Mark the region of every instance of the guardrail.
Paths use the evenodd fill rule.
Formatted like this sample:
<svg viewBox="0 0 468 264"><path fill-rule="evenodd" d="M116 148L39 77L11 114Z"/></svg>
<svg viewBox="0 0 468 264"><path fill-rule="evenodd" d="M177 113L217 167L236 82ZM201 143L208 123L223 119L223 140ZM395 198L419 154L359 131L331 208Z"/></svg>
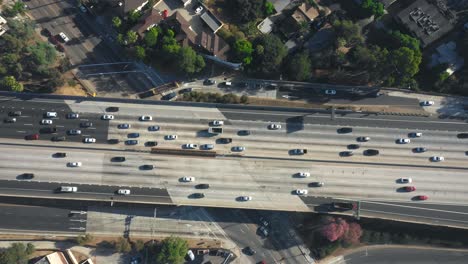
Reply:
<svg viewBox="0 0 468 264"><path fill-rule="evenodd" d="M151 151L152 154L160 154L171 155L192 156L212 157L216 157L217 153L216 151L205 150L187 149L179 149L159 148L152 148Z"/></svg>

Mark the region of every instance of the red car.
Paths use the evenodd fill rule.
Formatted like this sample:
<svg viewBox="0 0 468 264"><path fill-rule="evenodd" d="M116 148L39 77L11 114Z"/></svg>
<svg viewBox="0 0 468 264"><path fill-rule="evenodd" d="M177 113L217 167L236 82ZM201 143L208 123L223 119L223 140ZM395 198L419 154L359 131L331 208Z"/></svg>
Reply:
<svg viewBox="0 0 468 264"><path fill-rule="evenodd" d="M418 200L427 200L428 198L428 196L424 195L421 195L414 197Z"/></svg>
<svg viewBox="0 0 468 264"><path fill-rule="evenodd" d="M408 186L404 187L404 190L408 192L411 192L416 190L417 189L413 186Z"/></svg>
<svg viewBox="0 0 468 264"><path fill-rule="evenodd" d="M33 135L28 135L24 138L27 140L38 140L39 138L39 134L31 134Z"/></svg>

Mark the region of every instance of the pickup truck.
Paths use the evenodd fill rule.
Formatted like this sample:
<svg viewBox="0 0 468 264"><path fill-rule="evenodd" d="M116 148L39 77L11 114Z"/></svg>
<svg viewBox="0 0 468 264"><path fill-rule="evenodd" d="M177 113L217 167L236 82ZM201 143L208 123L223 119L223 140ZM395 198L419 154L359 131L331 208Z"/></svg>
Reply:
<svg viewBox="0 0 468 264"><path fill-rule="evenodd" d="M210 127L208 130L209 133L216 134L222 134L223 132L223 128L221 127Z"/></svg>

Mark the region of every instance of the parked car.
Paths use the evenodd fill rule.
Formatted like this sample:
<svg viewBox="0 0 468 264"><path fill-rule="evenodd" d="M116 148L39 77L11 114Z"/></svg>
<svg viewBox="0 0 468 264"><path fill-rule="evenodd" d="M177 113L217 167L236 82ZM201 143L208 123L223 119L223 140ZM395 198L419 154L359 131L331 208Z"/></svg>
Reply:
<svg viewBox="0 0 468 264"><path fill-rule="evenodd" d="M196 14L200 14L203 10L203 8L200 4L200 6L196 7L195 12Z"/></svg>
<svg viewBox="0 0 468 264"><path fill-rule="evenodd" d="M167 94L166 94L161 97L161 100L164 100L169 101L177 97L177 93L176 92L172 92Z"/></svg>
<svg viewBox="0 0 468 264"><path fill-rule="evenodd" d="M68 37L64 32L60 32L59 35L63 41L64 42L66 43L67 42L70 40Z"/></svg>
<svg viewBox="0 0 468 264"><path fill-rule="evenodd" d="M247 255L252 256L257 253L256 252L255 250L254 250L250 247L246 247L243 249L243 253Z"/></svg>
<svg viewBox="0 0 468 264"><path fill-rule="evenodd" d="M87 13L87 10L85 6L84 5L80 5L79 8L81 12L86 13Z"/></svg>

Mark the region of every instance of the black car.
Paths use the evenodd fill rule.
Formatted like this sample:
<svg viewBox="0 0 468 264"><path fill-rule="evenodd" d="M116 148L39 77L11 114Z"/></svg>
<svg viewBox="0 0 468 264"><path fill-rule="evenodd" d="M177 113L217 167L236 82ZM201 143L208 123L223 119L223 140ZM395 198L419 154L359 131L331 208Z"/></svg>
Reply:
<svg viewBox="0 0 468 264"><path fill-rule="evenodd" d="M176 92L172 92L170 93L165 95L161 97L161 100L170 100L176 97L177 95L177 93Z"/></svg>
<svg viewBox="0 0 468 264"><path fill-rule="evenodd" d="M77 119L79 116L79 114L75 113L68 113L66 116L67 119Z"/></svg>
<svg viewBox="0 0 468 264"><path fill-rule="evenodd" d="M22 179L30 179L34 178L34 174L32 173L23 173L21 176Z"/></svg>
<svg viewBox="0 0 468 264"><path fill-rule="evenodd" d="M10 116L21 116L22 112L20 111L12 111L7 114Z"/></svg>
<svg viewBox="0 0 468 264"><path fill-rule="evenodd" d="M113 162L123 162L127 159L126 158L121 156L116 156L118 157L114 157L110 160Z"/></svg>
<svg viewBox="0 0 468 264"><path fill-rule="evenodd" d="M422 153L427 151L427 148L423 147L415 147L417 148L413 148L413 152L418 153Z"/></svg>
<svg viewBox="0 0 468 264"><path fill-rule="evenodd" d="M203 198L205 197L204 193L194 193L190 195L190 198L196 198L198 199Z"/></svg>
<svg viewBox="0 0 468 264"><path fill-rule="evenodd" d="M53 141L65 141L66 139L66 137L64 136L55 136L50 139Z"/></svg>
<svg viewBox="0 0 468 264"><path fill-rule="evenodd" d="M10 117L8 117L4 119L4 122L7 123L15 123L16 122L16 118Z"/></svg>
<svg viewBox="0 0 468 264"><path fill-rule="evenodd" d="M358 144L350 144L346 147L349 149L359 149L360 147L360 145Z"/></svg>
<svg viewBox="0 0 468 264"><path fill-rule="evenodd" d="M138 140L126 140L125 143L127 145L134 145L138 144Z"/></svg>
<svg viewBox="0 0 468 264"><path fill-rule="evenodd" d="M179 90L179 92L177 93L181 94L188 93L192 92L193 88L186 88Z"/></svg>
<svg viewBox="0 0 468 264"><path fill-rule="evenodd" d="M251 134L252 133L248 130L240 130L239 132L238 130L238 135L243 136L247 136Z"/></svg>
<svg viewBox="0 0 468 264"><path fill-rule="evenodd" d="M148 147L152 147L157 146L157 142L155 141L148 141L144 144Z"/></svg>
<svg viewBox="0 0 468 264"><path fill-rule="evenodd" d="M57 128L55 127L43 127L45 128L41 128L40 131L42 133L47 133L51 134L53 133L57 133Z"/></svg>
<svg viewBox="0 0 468 264"><path fill-rule="evenodd" d="M86 128L94 126L93 125L93 123L91 122L81 122L80 125L80 127Z"/></svg>
<svg viewBox="0 0 468 264"><path fill-rule="evenodd" d="M198 184L194 187L197 189L207 189L211 186L208 184Z"/></svg>
<svg viewBox="0 0 468 264"><path fill-rule="evenodd" d="M118 139L109 139L107 142L110 144L117 144L121 141Z"/></svg>
<svg viewBox="0 0 468 264"><path fill-rule="evenodd" d="M205 79L203 83L205 85L211 85L216 84L216 81L209 79Z"/></svg>
<svg viewBox="0 0 468 264"><path fill-rule="evenodd" d="M106 110L108 112L118 112L119 111L119 107L107 107Z"/></svg>
<svg viewBox="0 0 468 264"><path fill-rule="evenodd" d="M67 154L62 152L58 152L53 155L53 156L57 158L64 158L68 155Z"/></svg>
<svg viewBox="0 0 468 264"><path fill-rule="evenodd" d="M461 139L465 139L468 138L468 133L460 133L456 136Z"/></svg>
<svg viewBox="0 0 468 264"><path fill-rule="evenodd" d="M254 250L250 247L246 247L243 249L243 253L247 255L251 256L257 253L256 252L255 250Z"/></svg>
<svg viewBox="0 0 468 264"><path fill-rule="evenodd" d="M353 203L349 202L333 202L330 206L330 210L340 211L344 211L351 210L355 209L355 205Z"/></svg>
<svg viewBox="0 0 468 264"><path fill-rule="evenodd" d="M138 133L130 133L126 136L129 138L137 138L141 135Z"/></svg>
<svg viewBox="0 0 468 264"><path fill-rule="evenodd" d="M340 134L350 133L354 130L350 127L342 127L344 128L340 128L336 131Z"/></svg>
<svg viewBox="0 0 468 264"><path fill-rule="evenodd" d="M141 168L143 170L150 170L154 169L154 165L149 165L145 164L147 165L142 165Z"/></svg>
<svg viewBox="0 0 468 264"><path fill-rule="evenodd" d="M375 149L368 149L364 151L363 154L367 156L374 156L379 155L379 151Z"/></svg>
<svg viewBox="0 0 468 264"><path fill-rule="evenodd" d="M345 157L349 157L354 155L355 154L351 151L343 151L339 153L340 156Z"/></svg>
<svg viewBox="0 0 468 264"><path fill-rule="evenodd" d="M219 143L226 144L232 143L232 138L219 138L218 141Z"/></svg>

